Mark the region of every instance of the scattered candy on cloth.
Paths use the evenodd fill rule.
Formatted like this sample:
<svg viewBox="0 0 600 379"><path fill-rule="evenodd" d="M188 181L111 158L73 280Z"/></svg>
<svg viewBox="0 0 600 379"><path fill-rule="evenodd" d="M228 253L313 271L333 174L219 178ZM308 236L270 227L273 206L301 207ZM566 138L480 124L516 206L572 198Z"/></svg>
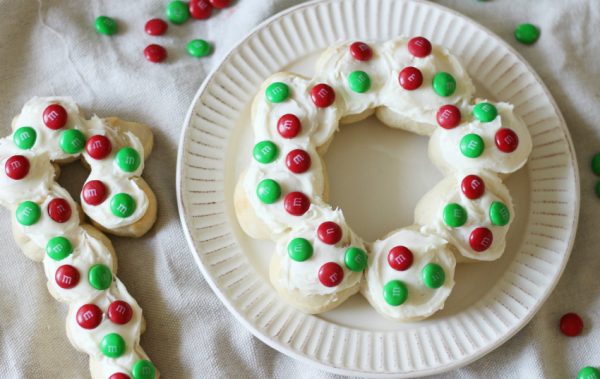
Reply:
<svg viewBox="0 0 600 379"><path fill-rule="evenodd" d="M159 217L154 229L140 240L111 237L119 257L119 276L142 307L148 326L141 343L166 378L239 377L331 378L335 377L277 352L253 337L231 316L204 281L190 253L180 227L175 194L175 165L181 126L192 98L206 75L238 40L263 19L296 3L289 0L237 0L221 10L215 0L210 15L188 10L192 19L182 25L168 24L168 31L161 37L145 34L145 23L152 18L164 18L169 1L145 2L103 1L83 5L77 0L0 2L0 47L0 67L2 136L10 130L10 120L33 95L71 95L88 113L112 114L152 125L156 138L155 152L146 165L145 176L158 195ZM581 215L575 249L558 287L532 321L504 346L466 367L437 377L442 378L570 378L599 376L600 358L600 300L597 289L597 274L600 270L596 237L600 205L594 191L600 180L589 167L593 156L600 150L600 113L598 89L600 85L600 43L595 37L600 31L600 8L595 0L546 0L542 2L439 0L441 4L468 15L495 32L520 52L546 83L561 109L572 134L581 171ZM74 350L65 335L66 309L48 295L42 266L24 257L12 239L8 210L0 210L0 237L4 244L0 274L0 376L4 378L89 378L87 356ZM72 191L78 191L87 175L84 169L76 165L64 167L60 182ZM570 312L580 315L585 326L580 335L571 338L560 333L560 317ZM531 23L541 30L538 41L529 46L517 42L514 31L523 23ZM187 43L199 37L213 44L213 54L200 60L188 56ZM159 65L144 60L144 47L157 42L168 50L169 58ZM108 15L118 24L116 35L101 35L96 30L96 17Z"/></svg>

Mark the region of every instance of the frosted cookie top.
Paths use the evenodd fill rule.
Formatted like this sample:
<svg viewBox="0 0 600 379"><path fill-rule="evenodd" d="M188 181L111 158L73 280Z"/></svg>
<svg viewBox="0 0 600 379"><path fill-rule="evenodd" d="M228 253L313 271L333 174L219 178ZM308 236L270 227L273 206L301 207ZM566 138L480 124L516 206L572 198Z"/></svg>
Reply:
<svg viewBox="0 0 600 379"><path fill-rule="evenodd" d="M383 239L375 241L372 245L369 261L369 268L362 292L378 311L388 317L405 321L417 320L427 317L442 308L454 285L454 279L455 259L445 240L433 234L420 230L418 226L414 226L395 231Z"/></svg>
<svg viewBox="0 0 600 379"><path fill-rule="evenodd" d="M25 104L21 112L13 121L13 135L0 140L0 159L4 164L5 170L4 175L0 175L0 183L3 189L0 193L0 203L6 206L28 200L35 201L48 194L55 179L55 173L52 162L61 163L82 157L91 171L90 175L81 193L81 204L85 213L96 222L108 230L133 224L142 218L147 212L149 200L144 192L136 182L143 170L145 157L144 146L138 137L131 132L114 127L106 121L95 116L88 120L82 117L76 104L69 98L54 97L56 98L34 98Z"/></svg>

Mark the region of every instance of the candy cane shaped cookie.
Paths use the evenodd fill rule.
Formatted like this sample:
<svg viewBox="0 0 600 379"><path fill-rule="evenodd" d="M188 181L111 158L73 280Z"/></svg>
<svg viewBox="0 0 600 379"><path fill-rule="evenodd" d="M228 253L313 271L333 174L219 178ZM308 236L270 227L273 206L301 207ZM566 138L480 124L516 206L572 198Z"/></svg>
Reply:
<svg viewBox="0 0 600 379"><path fill-rule="evenodd" d="M0 204L10 209L12 213L13 234L18 245L29 258L43 262L50 293L59 301L68 305L67 334L73 346L89 355L92 378L113 379L134 378L139 379L158 378L158 372L139 344L145 324L141 308L116 276L117 265L115 252L109 239L92 225L85 223L85 215L89 216L99 228L118 235L141 236L152 226L156 217L156 200L149 186L140 178L144 161L152 147L152 134L147 126L114 119L101 119L95 116L88 120L84 119L71 98L34 98L25 105L20 115L13 120L13 135L0 140L0 158L5 170L0 176ZM82 209L72 198L69 193L56 182L59 174L59 164L70 162L81 157L92 172L82 191Z"/></svg>

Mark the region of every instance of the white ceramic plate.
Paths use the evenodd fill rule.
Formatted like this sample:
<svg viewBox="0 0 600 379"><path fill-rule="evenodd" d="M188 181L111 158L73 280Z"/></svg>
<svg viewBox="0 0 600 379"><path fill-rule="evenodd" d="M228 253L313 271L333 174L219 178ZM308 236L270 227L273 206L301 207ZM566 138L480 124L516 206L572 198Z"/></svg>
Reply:
<svg viewBox="0 0 600 379"><path fill-rule="evenodd" d="M539 78L514 50L492 33L460 14L430 3L404 0L334 0L302 4L265 21L236 46L198 91L185 122L179 150L177 185L181 220L192 251L206 280L230 311L256 336L277 350L331 372L352 375L411 377L438 373L470 363L504 343L531 319L555 286L568 259L575 234L579 209L578 172L570 136L558 108ZM260 84L273 72L287 70L311 76L316 56L327 46L343 40L386 40L401 35L421 35L447 47L460 58L475 81L480 95L511 102L529 127L535 145L528 165L506 181L516 204L516 219L510 231L507 250L501 261L460 266L455 274L457 284L443 311L420 323L398 324L380 317L359 294L335 310L318 316L304 315L281 301L268 281L268 264L273 244L251 240L240 229L233 210L233 190L239 174L251 157L252 131L249 122L249 106ZM383 127L372 118L341 129L325 157L331 185L331 202L343 209L352 228L366 240L373 240L394 229L411 223L416 200L442 177L426 158L426 138Z"/></svg>

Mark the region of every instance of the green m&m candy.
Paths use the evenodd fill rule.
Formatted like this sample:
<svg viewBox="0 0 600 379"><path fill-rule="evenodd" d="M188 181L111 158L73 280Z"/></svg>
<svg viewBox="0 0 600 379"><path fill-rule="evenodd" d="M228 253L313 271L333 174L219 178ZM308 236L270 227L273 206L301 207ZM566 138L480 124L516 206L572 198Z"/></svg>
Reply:
<svg viewBox="0 0 600 379"><path fill-rule="evenodd" d="M268 86L265 92L266 97L269 102L274 103L279 103L284 101L288 98L289 94L289 87L285 83L279 82L274 82Z"/></svg>
<svg viewBox="0 0 600 379"><path fill-rule="evenodd" d="M116 333L110 333L103 337L100 343L100 349L103 354L107 357L112 358L118 358L124 354L126 347L125 341L122 336Z"/></svg>
<svg viewBox="0 0 600 379"><path fill-rule="evenodd" d="M37 138L37 134L34 128L28 126L24 126L19 128L14 132L13 137L14 142L17 147L24 150L31 149L34 145Z"/></svg>
<svg viewBox="0 0 600 379"><path fill-rule="evenodd" d="M95 21L95 27L97 32L103 35L113 35L117 33L118 29L118 25L116 21L110 17L106 16L98 16Z"/></svg>
<svg viewBox="0 0 600 379"><path fill-rule="evenodd" d="M138 360L134 365L132 369L132 373L133 379L154 379L156 374L156 370L154 366L150 361L146 360Z"/></svg>
<svg viewBox="0 0 600 379"><path fill-rule="evenodd" d="M124 193L120 193L113 196L110 202L111 213L116 216L122 218L126 218L132 215L136 208L136 203L132 196L128 194Z"/></svg>
<svg viewBox="0 0 600 379"><path fill-rule="evenodd" d="M514 32L514 36L518 42L528 45L535 43L539 39L540 35L540 29L534 25L529 23L525 23L518 26L517 27Z"/></svg>
<svg viewBox="0 0 600 379"><path fill-rule="evenodd" d="M367 255L364 250L356 247L349 247L345 253L344 260L346 267L352 271L356 272L360 272L364 270L367 266L368 259Z"/></svg>
<svg viewBox="0 0 600 379"><path fill-rule="evenodd" d="M69 129L62 132L60 137L59 144L61 148L65 153L69 154L73 154L77 153L82 150L85 146L86 141L85 137L81 131L74 129Z"/></svg>
<svg viewBox="0 0 600 379"><path fill-rule="evenodd" d="M200 39L195 39L187 43L186 49L189 55L195 57L203 57L207 56L210 52L210 45L207 41Z"/></svg>
<svg viewBox="0 0 600 379"><path fill-rule="evenodd" d="M588 366L581 369L578 374L578 379L600 379L600 372L597 368L590 366Z"/></svg>
<svg viewBox="0 0 600 379"><path fill-rule="evenodd" d="M273 162L277 158L278 154L278 148L273 142L264 140L258 143L254 146L253 153L254 159L260 163L267 164Z"/></svg>
<svg viewBox="0 0 600 379"><path fill-rule="evenodd" d="M38 204L32 201L24 201L17 207L16 212L16 218L19 224L26 226L30 226L38 222L41 216L41 212L40 208Z"/></svg>
<svg viewBox="0 0 600 379"><path fill-rule="evenodd" d="M497 108L492 104L488 102L480 102L474 107L472 112L475 118L481 122L485 123L493 121L498 116Z"/></svg>
<svg viewBox="0 0 600 379"><path fill-rule="evenodd" d="M461 153L465 156L469 158L476 158L480 156L483 152L485 147L483 139L479 135L471 133L466 135L461 139L460 143L460 147Z"/></svg>
<svg viewBox="0 0 600 379"><path fill-rule="evenodd" d="M182 24L186 22L190 16L189 7L184 1L175 0L168 4L166 10L166 15L169 20L170 21L175 24Z"/></svg>
<svg viewBox="0 0 600 379"><path fill-rule="evenodd" d="M98 290L105 290L109 288L112 282L113 277L110 268L103 264L96 264L89 269L88 276L88 280L90 285L94 288Z"/></svg>
<svg viewBox="0 0 600 379"><path fill-rule="evenodd" d="M120 169L126 172L133 172L138 169L141 163L141 159L139 154L134 148L130 147L125 147L120 149L117 153L115 158L117 164Z"/></svg>
<svg viewBox="0 0 600 379"><path fill-rule="evenodd" d="M313 248L310 242L303 238L294 238L289 242L288 247L288 254L291 259L298 262L302 262L305 261L311 257L313 253Z"/></svg>
<svg viewBox="0 0 600 379"><path fill-rule="evenodd" d="M383 295L384 299L389 305L394 306L398 306L404 303L408 296L408 290L406 286L402 281L398 280L391 280L384 285L383 290Z"/></svg>
<svg viewBox="0 0 600 379"><path fill-rule="evenodd" d="M258 184L256 193L260 201L266 204L271 204L278 200L281 194L281 189L279 185L275 180L269 179L264 179Z"/></svg>
<svg viewBox="0 0 600 379"><path fill-rule="evenodd" d="M453 227L460 227L466 223L467 219L467 210L460 205L456 203L449 203L444 207L443 212L443 219L446 225Z"/></svg>
<svg viewBox="0 0 600 379"><path fill-rule="evenodd" d="M422 279L425 285L430 288L435 289L440 287L444 284L445 280L445 273L442 267L435 263L428 263L422 270Z"/></svg>
<svg viewBox="0 0 600 379"><path fill-rule="evenodd" d="M452 75L446 72L439 72L434 75L432 84L434 90L439 96L446 97L451 96L455 92L456 88L456 82Z"/></svg>
<svg viewBox="0 0 600 379"><path fill-rule="evenodd" d="M363 71L353 71L348 77L348 84L351 90L358 93L363 93L369 90L371 86L371 81L367 73Z"/></svg>
<svg viewBox="0 0 600 379"><path fill-rule="evenodd" d="M510 212L507 206L503 203L499 201L493 201L490 207L489 214L492 224L499 226L507 225L510 220Z"/></svg>
<svg viewBox="0 0 600 379"><path fill-rule="evenodd" d="M600 153L596 153L592 159L591 166L593 171L595 175L600 176Z"/></svg>
<svg viewBox="0 0 600 379"><path fill-rule="evenodd" d="M50 239L47 243L46 248L46 252L48 256L54 260L59 261L67 257L73 252L73 248L71 242L67 238L60 236Z"/></svg>

